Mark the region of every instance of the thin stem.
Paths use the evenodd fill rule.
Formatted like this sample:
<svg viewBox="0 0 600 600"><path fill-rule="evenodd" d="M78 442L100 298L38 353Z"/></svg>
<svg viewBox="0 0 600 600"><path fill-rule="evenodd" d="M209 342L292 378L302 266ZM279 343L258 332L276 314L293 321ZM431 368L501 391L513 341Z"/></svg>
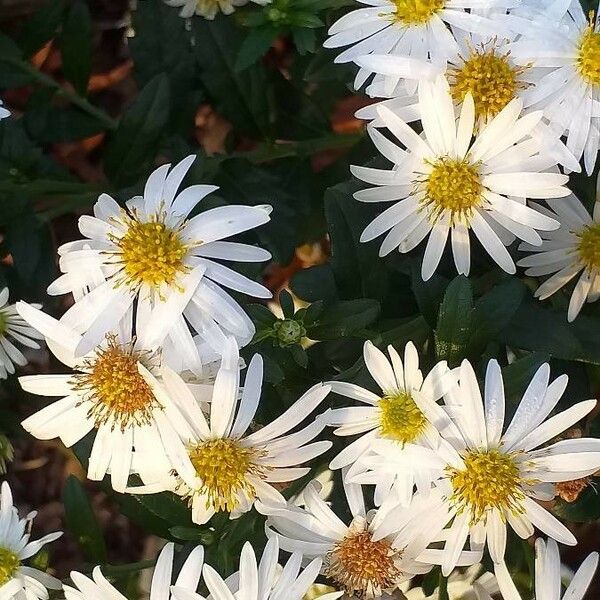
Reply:
<svg viewBox="0 0 600 600"><path fill-rule="evenodd" d="M117 128L118 122L101 110L96 107L84 98L62 86L51 77L38 70L28 63L17 59L9 58L1 59L28 73L34 79L38 82L48 87L55 89L57 93L82 110L102 123L108 129L113 130Z"/></svg>

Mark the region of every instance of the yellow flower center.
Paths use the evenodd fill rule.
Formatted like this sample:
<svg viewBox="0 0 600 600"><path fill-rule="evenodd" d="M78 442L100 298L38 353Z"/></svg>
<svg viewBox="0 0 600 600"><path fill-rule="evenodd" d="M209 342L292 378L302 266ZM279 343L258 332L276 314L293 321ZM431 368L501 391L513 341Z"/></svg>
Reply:
<svg viewBox="0 0 600 600"><path fill-rule="evenodd" d="M451 499L459 508L459 514L468 508L471 512L473 524L484 518L489 509L495 508L501 511L522 512L522 501L525 497L522 488L523 481L514 454L508 454L496 449L490 450L471 450L463 457L465 468L461 470L452 468L447 469L453 490Z"/></svg>
<svg viewBox="0 0 600 600"><path fill-rule="evenodd" d="M588 82L594 85L600 85L600 32L596 32L591 24L586 29L581 38L579 46L579 53L577 59L577 64L579 71L584 79Z"/></svg>
<svg viewBox="0 0 600 600"><path fill-rule="evenodd" d="M426 418L416 404L411 395L404 392L401 392L394 395L386 395L379 401L380 415L380 424L382 436L404 443L409 443L414 441L423 431L427 422Z"/></svg>
<svg viewBox="0 0 600 600"><path fill-rule="evenodd" d="M382 590L394 588L400 573L395 564L394 558L399 554L386 539L374 541L371 533L367 529L350 533L343 539L334 545L328 554L325 575L336 582L350 596L365 597L372 597L380 594Z"/></svg>
<svg viewBox="0 0 600 600"><path fill-rule="evenodd" d="M492 45L490 48L472 49L470 56L464 60L461 67L450 69L449 76L452 97L459 102L463 101L467 93L472 93L477 117L488 119L494 117L512 100L516 97L519 90L524 89L527 85L519 79L527 68L512 65L507 54L498 54Z"/></svg>
<svg viewBox="0 0 600 600"><path fill-rule="evenodd" d="M164 285L170 286L174 285L179 274L186 272L189 268L182 262L190 247L184 243L181 239L179 230L170 228L161 220L164 216L157 216L146 222L142 222L135 216L126 215L125 219L127 226L127 232L121 237L111 236L111 240L119 248L114 252L123 268L116 285L123 283L135 289L144 284L156 289Z"/></svg>
<svg viewBox="0 0 600 600"><path fill-rule="evenodd" d="M6 548L0 548L0 586L3 586L13 578L20 566L20 560L17 554L11 550Z"/></svg>
<svg viewBox="0 0 600 600"><path fill-rule="evenodd" d="M161 407L149 386L140 374L137 367L140 357L131 348L120 346L115 337L109 337L107 347L97 350L95 357L85 361L84 368L87 372L76 374L72 387L84 393L85 401L93 403L88 414L95 417L96 427L111 420L123 430L132 424L139 425L148 424L152 417L152 410Z"/></svg>
<svg viewBox="0 0 600 600"><path fill-rule="evenodd" d="M445 6L447 0L391 0L393 5L396 7L396 12L392 15L394 22L404 26L408 26L423 25L430 21L433 16Z"/></svg>
<svg viewBox="0 0 600 600"><path fill-rule="evenodd" d="M242 446L238 440L226 438L205 441L188 448L188 453L197 475L202 482L202 486L191 494L199 493L207 496L207 508L211 507L218 511L233 511L239 503L238 495L244 495L250 498L255 498L255 488L248 479L249 474L263 478L266 468L255 463L261 455L261 451L256 449Z"/></svg>
<svg viewBox="0 0 600 600"><path fill-rule="evenodd" d="M443 212L449 211L451 215L451 220L468 220L474 209L481 204L483 187L478 167L464 160L447 157L437 158L432 164L432 169L424 183L425 196L421 201L422 206L428 210L430 219L434 223Z"/></svg>
<svg viewBox="0 0 600 600"><path fill-rule="evenodd" d="M600 269L600 223L595 223L586 227L577 234L579 240L579 244L577 249L580 259L588 269Z"/></svg>

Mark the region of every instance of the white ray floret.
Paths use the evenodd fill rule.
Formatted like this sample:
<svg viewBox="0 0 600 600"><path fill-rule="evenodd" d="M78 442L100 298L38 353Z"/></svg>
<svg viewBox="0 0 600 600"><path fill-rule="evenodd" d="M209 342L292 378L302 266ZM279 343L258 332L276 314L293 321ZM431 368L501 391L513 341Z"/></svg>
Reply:
<svg viewBox="0 0 600 600"><path fill-rule="evenodd" d="M270 218L271 206L228 205L210 209L190 218L190 213L203 198L218 188L208 185L194 185L177 192L194 159L193 154L174 166L164 165L155 170L147 180L143 196L132 198L123 209L108 194L102 194L94 206L94 216L80 216L79 228L85 239L68 243L59 248L61 276L48 287L49 294L74 293L75 303L60 320L83 335L77 351L79 356L87 353L103 340L106 333L122 327L128 329L135 320L138 341L146 348L159 348L167 339L186 359L186 367L193 371L200 368L200 357L189 328L206 337L215 323L244 346L252 337L255 327L242 308L221 286L256 297L267 298L272 295L264 286L223 265L220 261L254 262L267 260L271 254L254 246L226 241L230 237L267 223Z"/></svg>
<svg viewBox="0 0 600 600"><path fill-rule="evenodd" d="M535 291L535 296L542 300L548 298L579 275L571 296L567 314L568 321L572 322L577 316L586 302L595 302L600 296L600 202L596 202L591 216L579 200L572 194L567 198L559 200L547 200L551 210L541 207L537 209L560 222L560 228L554 231L542 233L543 244L538 247L524 243L518 248L531 254L518 261L518 265L526 268L526 275L537 277L552 275Z"/></svg>
<svg viewBox="0 0 600 600"><path fill-rule="evenodd" d="M19 518L18 511L14 505L11 490L9 485L6 481L2 483L0 491L0 597L4 600L48 600L48 589L59 590L62 583L54 577L36 568L27 566L23 563L36 554L47 544L61 537L62 532L56 532L48 534L37 540L31 540L31 528L36 512L32 512L24 518Z"/></svg>
<svg viewBox="0 0 600 600"><path fill-rule="evenodd" d="M467 31L483 36L497 35L504 37L511 35L511 30L502 18L497 17L493 20L488 17L472 12L473 8L482 9L494 7L505 9L519 4L519 0L358 0L364 7L349 12L332 25L324 46L330 48L350 46L335 58L337 63L357 62L360 57L371 54L387 54L406 59L430 60L433 64L443 68L448 58L456 54L459 49L455 36L464 36ZM373 72L361 66L355 80L355 87L359 89Z"/></svg>
<svg viewBox="0 0 600 600"><path fill-rule="evenodd" d="M535 595L534 600L583 600L586 593L593 579L598 566L599 557L597 552L590 553L570 580L563 594L562 591L562 566L557 543L552 539L545 540L538 538L535 545L536 554L535 563ZM502 594L503 600L522 600L508 572L504 567L498 573L498 581ZM480 590L479 600L492 600L489 595Z"/></svg>
<svg viewBox="0 0 600 600"><path fill-rule="evenodd" d="M382 106L378 108L379 117L400 144L391 141L371 126L369 132L378 149L394 166L389 170L355 166L351 170L356 177L375 186L355 193L357 201L394 203L370 223L362 233L361 241L366 242L385 234L379 255L384 256L398 248L401 253L410 251L429 235L422 263L422 276L425 281L432 276L440 262L449 234L455 263L459 273L467 275L470 270L470 231L474 233L488 253L501 268L510 273L517 271L506 246L517 237L533 244L542 244L538 231L558 229L559 222L525 205L527 198L551 198L568 196L569 192L565 185L569 178L557 172L555 160L545 152L544 145L530 135L542 118L541 111L521 116L522 101L512 100L474 139L475 109L471 93L466 95L457 121L447 81L442 76L434 83L420 82L419 101L424 136L420 136L392 111Z"/></svg>
<svg viewBox="0 0 600 600"><path fill-rule="evenodd" d="M70 576L74 586L64 584L63 589L66 600L126 600L125 596L120 593L103 575L100 567L96 566L93 571L91 577L86 576L79 572L71 571ZM174 552L174 543L167 543L161 551L157 559L152 578L151 584L150 597L168 600L175 597L171 592ZM173 585L178 589L191 594L196 590L200 579L204 558L204 550L203 546L197 546L190 553L186 559Z"/></svg>
<svg viewBox="0 0 600 600"><path fill-rule="evenodd" d="M310 469L302 465L327 451L333 444L329 441L313 441L326 426L328 414L321 415L308 425L298 431L289 433L311 415L330 391L330 386L316 384L280 416L261 428L248 434L259 405L262 387L263 365L261 355L255 355L249 363L243 386L240 385L239 352L235 338L229 338L224 345L224 354L214 385L208 419L199 410L188 422L191 432L185 434L185 446L172 457L170 468L164 469L158 464L154 474L147 474L154 464L142 451L134 455L134 469L140 473L145 485L129 490L138 493L151 493L169 489L187 498L191 507L193 521L203 525L218 511L227 511L233 519L250 510L257 499L273 502L286 502L274 486L278 483L293 481L307 474Z"/></svg>
<svg viewBox="0 0 600 600"><path fill-rule="evenodd" d="M548 3L549 8L538 13L534 18L522 19L519 39L511 45L511 55L518 64L524 65L528 64L545 70L545 74L536 85L525 93L525 106L541 110L555 127L558 133L566 135L566 145L578 160L583 158L587 173L592 174L600 148L600 32L598 20L592 21L585 14L578 0Z"/></svg>
<svg viewBox="0 0 600 600"><path fill-rule="evenodd" d="M3 106L3 103L1 99L0 102L0 120L1 120L10 116L11 115L10 111Z"/></svg>
<svg viewBox="0 0 600 600"><path fill-rule="evenodd" d="M315 558L302 569L302 555L298 553L292 555L282 567L279 564L279 548L277 539L269 539L265 547L259 562L250 541L245 543L239 557L239 570L225 580L219 573L209 565L203 567L203 578L212 600L295 600L302 600L320 572L322 561ZM205 600L202 596L175 585L172 589L174 600ZM334 592L319 596L324 600L336 600L342 593Z"/></svg>
<svg viewBox="0 0 600 600"><path fill-rule="evenodd" d="M302 553L307 558L323 558L323 575L330 579L338 590L344 591L348 597L367 598L386 596L393 593L401 584L416 575L427 573L431 568L431 564L421 560L420 555L428 543L428 538L423 537L422 527L416 526L419 519L427 518L429 533L438 534L443 526L442 522L447 515L430 515L431 502L416 494L410 507L400 507L394 494L389 494L384 504L377 510L367 512L361 486L346 482L344 477L344 489L352 520L347 525L319 495L319 486L317 482L311 482L304 491L305 507L279 504L257 503L257 510L267 516L267 536L278 538L280 547L285 551ZM479 554L466 551L458 558L459 564L471 564L477 560Z"/></svg>
<svg viewBox="0 0 600 600"><path fill-rule="evenodd" d="M37 395L60 398L21 422L24 429L40 440L60 438L66 447L70 447L94 430L94 438L89 458L87 477L93 480L101 480L110 472L112 488L124 493L132 467L134 446L148 461L138 464L142 470L147 462L151 472L160 467L167 469L171 463L169 457L184 451L182 440L190 436L193 421L201 411L192 393L181 378L165 365L159 365L159 357L142 349L125 336L110 336L92 352L81 358L75 358L71 350L80 342L80 336L58 321L27 304L20 302L18 306L21 315L46 335L51 349L62 362L73 369L74 373L23 376L19 380L24 390Z"/></svg>
<svg viewBox="0 0 600 600"><path fill-rule="evenodd" d="M507 530L508 525L522 538L530 537L536 527L559 542L574 545L576 540L572 533L535 500L552 500L556 494L554 483L586 477L600 468L600 440L589 438L567 439L546 445L593 410L597 400L583 401L549 418L565 390L568 380L566 374L550 382L550 365L543 364L533 377L507 429L504 432L505 402L502 374L497 361L488 362L483 398L473 368L467 360L462 362L458 384L445 395L446 412L425 413L441 433L441 441L437 451L431 451L439 458L439 478L430 494L438 503L431 513L448 511L448 517L444 549L428 549L421 557L441 565L444 574L451 573L468 537L471 549L483 551L486 543L495 566L504 564ZM378 469L386 469L385 462L379 461Z"/></svg>
<svg viewBox="0 0 600 600"><path fill-rule="evenodd" d="M394 484L403 503L408 503L412 495L416 475L426 481L426 474L423 465L418 463L418 448L413 448L414 444L436 447L438 440L438 432L425 416L415 400L417 396L419 403L435 404L455 382L454 378L445 361L436 364L424 380L420 369L418 352L412 342L407 343L404 352L404 362L392 346L388 346L389 360L383 352L368 341L364 344L363 355L368 371L381 389L381 393L377 394L355 384L335 381L329 382L332 391L361 403L361 405L334 409L330 411L330 424L338 428L333 432L339 436L363 435L348 445L331 461L330 468L335 469L349 466L349 477L353 476L353 472L360 469L360 457L369 452L372 446L380 440L386 440L391 455L406 454L407 470L402 478L378 479L375 495L376 504L380 504ZM412 460L417 467L417 475L408 466Z"/></svg>
<svg viewBox="0 0 600 600"><path fill-rule="evenodd" d="M15 304L8 304L9 294L9 289L5 287L0 290L0 379L5 379L9 374L15 374L15 365L24 367L27 363L27 359L20 350L16 347L15 342L25 347L38 350L40 346L37 340L42 340L43 336L36 329L32 327L18 314Z"/></svg>
<svg viewBox="0 0 600 600"><path fill-rule="evenodd" d="M250 0L164 0L169 6L178 7L182 7L179 14L183 18L188 18L197 15L209 20L214 20L217 14L221 13L225 15L229 15L233 13L237 7L245 6ZM271 0L252 0L255 4L264 5L269 4Z"/></svg>

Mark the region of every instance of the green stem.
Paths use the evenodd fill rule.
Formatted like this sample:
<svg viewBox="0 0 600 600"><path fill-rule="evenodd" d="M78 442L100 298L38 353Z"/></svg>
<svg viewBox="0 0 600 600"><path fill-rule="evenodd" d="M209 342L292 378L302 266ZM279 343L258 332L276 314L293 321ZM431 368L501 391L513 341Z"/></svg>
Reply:
<svg viewBox="0 0 600 600"><path fill-rule="evenodd" d="M76 93L66 89L53 79L53 78L38 70L28 63L21 60L15 59L9 57L1 59L24 71L39 83L48 87L55 89L57 93L103 124L108 129L113 130L117 128L118 122L104 112Z"/></svg>
<svg viewBox="0 0 600 600"><path fill-rule="evenodd" d="M152 559L123 565L106 565L102 567L102 570L105 575L113 576L117 576L131 572L135 572L151 568L155 566L156 560Z"/></svg>
<svg viewBox="0 0 600 600"><path fill-rule="evenodd" d="M438 587L439 585L439 600L449 600L448 587L448 578L443 576L440 570L439 582Z"/></svg>

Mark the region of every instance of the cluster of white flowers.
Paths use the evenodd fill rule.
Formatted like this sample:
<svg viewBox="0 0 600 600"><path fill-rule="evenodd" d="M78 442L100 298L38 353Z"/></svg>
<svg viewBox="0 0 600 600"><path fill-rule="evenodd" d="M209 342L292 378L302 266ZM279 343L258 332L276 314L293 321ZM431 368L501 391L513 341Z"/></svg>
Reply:
<svg viewBox="0 0 600 600"><path fill-rule="evenodd" d="M255 335L253 322L227 289L257 298L270 298L270 291L222 262L261 262L271 258L265 250L228 239L268 223L272 207L226 205L194 213L198 203L217 188L205 184L179 189L194 160L192 155L174 166L162 165L149 176L143 193L121 206L105 193L98 198L92 215L79 218L80 239L59 247L61 276L48 287L51 295L73 294L74 303L58 321L27 302L7 308L8 290L0 292L0 360L7 372L25 360L8 338L33 347L37 330L69 373L20 377L23 390L57 399L25 420L22 426L38 439L60 438L67 448L89 435L92 442L86 475L93 480L109 479L119 493L150 494L171 490L188 503L194 523L205 524L219 511L235 519L254 508L266 517L267 545L259 562L248 543L240 554L239 573L225 580L203 561L203 547L193 550L172 587L173 545L167 545L157 561L151 598L201 600L196 591L201 573L213 600L300 600L320 574L334 587L326 599L388 597L437 565L445 576L489 558L495 569L469 585L479 600L487 600L499 590L505 600L520 599L505 562L508 527L524 540L540 530L550 541L537 540L536 600L558 600L562 591L557 543L576 545L574 534L538 502L555 499L557 483L584 478L600 469L600 439L559 437L593 410L596 400L583 401L551 416L567 387L567 375L551 380L548 363L537 370L510 420L507 416L502 370L495 360L488 361L483 390L469 361L453 369L441 361L424 377L416 347L409 341L402 356L390 345L387 355L370 342L364 344L364 363L379 389L375 392L344 381L317 383L273 421L257 427L255 416L260 407L264 363L258 354L245 365L239 352ZM507 247L518 237L530 255L520 261L532 277L555 273L536 292L544 299L581 272L567 315L574 320L585 301L600 297L600 207L590 214L565 186L582 158L588 173L594 168L600 142L600 33L575 0L359 0L368 7L349 12L330 28L329 47L349 46L337 59L358 64L357 88L371 78L368 91L384 100L361 111L375 146L394 165L390 170L354 166L353 175L374 186L355 193L360 202L394 202L363 231L363 242L386 234L379 253L408 252L429 236L422 263L422 279L430 279L440 262L449 234L457 272L470 273L470 229L497 264L511 274L517 269ZM20 563L57 534L28 544L27 519L18 521L8 487L3 485L0 518L0 600L45 598L54 581ZM296 499L286 499L286 487L311 473L307 464L331 449L332 441L321 439L328 426L338 438L356 437L340 449L328 466L341 474L348 510L330 506L318 481L309 482ZM91 579L77 572L64 590L67 599L124 599L96 568ZM232 12L237 0L167 0L189 16ZM564 598L580 600L588 588L599 559L592 553L572 579ZM319 410L330 391L353 402L339 408ZM280 550L292 556L278 568ZM408 125L418 120L422 134Z"/></svg>

